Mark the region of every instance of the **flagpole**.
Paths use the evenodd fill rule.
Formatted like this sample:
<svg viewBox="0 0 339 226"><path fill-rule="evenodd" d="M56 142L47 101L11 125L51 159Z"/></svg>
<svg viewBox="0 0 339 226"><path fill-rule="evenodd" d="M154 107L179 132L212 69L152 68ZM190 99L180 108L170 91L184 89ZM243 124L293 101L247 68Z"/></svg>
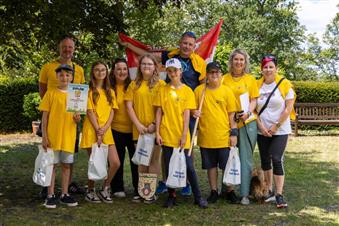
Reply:
<svg viewBox="0 0 339 226"><path fill-rule="evenodd" d="M200 117L201 116L197 117L195 123L191 138L191 142L189 151L188 152L188 156L191 156L191 153L193 149L194 143L194 139L196 135L199 121ZM198 111L199 110L201 112L205 96L205 94L207 86L207 77L206 79L205 86L202 93L201 98L199 105Z"/></svg>

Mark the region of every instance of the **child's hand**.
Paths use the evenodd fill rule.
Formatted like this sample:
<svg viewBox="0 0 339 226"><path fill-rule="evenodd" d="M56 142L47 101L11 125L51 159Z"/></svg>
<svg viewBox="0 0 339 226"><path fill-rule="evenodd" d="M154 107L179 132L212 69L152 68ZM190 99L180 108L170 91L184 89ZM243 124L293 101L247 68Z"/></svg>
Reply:
<svg viewBox="0 0 339 226"><path fill-rule="evenodd" d="M150 133L154 133L156 128L154 124L152 122L147 128L147 132Z"/></svg>
<svg viewBox="0 0 339 226"><path fill-rule="evenodd" d="M157 144L161 146L163 143L162 136L161 138L160 134L157 134L156 136L156 140Z"/></svg>
<svg viewBox="0 0 339 226"><path fill-rule="evenodd" d="M74 122L79 123L81 119L81 116L79 112L75 112L73 115L73 118Z"/></svg>
<svg viewBox="0 0 339 226"><path fill-rule="evenodd" d="M191 115L195 118L201 117L201 111L197 110L192 110L193 115Z"/></svg>
<svg viewBox="0 0 339 226"><path fill-rule="evenodd" d="M230 136L230 145L231 147L235 147L237 144L237 136Z"/></svg>
<svg viewBox="0 0 339 226"><path fill-rule="evenodd" d="M140 123L140 124L136 126L139 133L139 134L143 134L142 135L146 133L147 133L147 129L144 125Z"/></svg>
<svg viewBox="0 0 339 226"><path fill-rule="evenodd" d="M47 137L45 136L43 136L42 141L42 145L45 151L46 153L47 151L48 146L49 148L49 141Z"/></svg>
<svg viewBox="0 0 339 226"><path fill-rule="evenodd" d="M106 130L104 128L100 128L100 127L96 130L97 136L103 136L105 134Z"/></svg>
<svg viewBox="0 0 339 226"><path fill-rule="evenodd" d="M98 136L97 139L97 143L100 148L101 143L102 145L102 139L103 141L102 136Z"/></svg>
<svg viewBox="0 0 339 226"><path fill-rule="evenodd" d="M187 136L188 135L183 135L180 140L179 143L180 148L184 148L184 147L186 143L187 138L186 140Z"/></svg>

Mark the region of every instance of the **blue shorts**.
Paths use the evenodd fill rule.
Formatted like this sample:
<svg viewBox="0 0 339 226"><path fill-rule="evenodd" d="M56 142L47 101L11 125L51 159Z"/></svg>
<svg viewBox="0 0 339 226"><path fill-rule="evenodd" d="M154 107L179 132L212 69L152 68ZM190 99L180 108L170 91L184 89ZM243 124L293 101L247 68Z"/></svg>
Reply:
<svg viewBox="0 0 339 226"><path fill-rule="evenodd" d="M218 165L221 170L225 170L226 164L229 156L230 148L226 147L228 148L200 148L201 152L202 165L202 169L209 169L218 167Z"/></svg>

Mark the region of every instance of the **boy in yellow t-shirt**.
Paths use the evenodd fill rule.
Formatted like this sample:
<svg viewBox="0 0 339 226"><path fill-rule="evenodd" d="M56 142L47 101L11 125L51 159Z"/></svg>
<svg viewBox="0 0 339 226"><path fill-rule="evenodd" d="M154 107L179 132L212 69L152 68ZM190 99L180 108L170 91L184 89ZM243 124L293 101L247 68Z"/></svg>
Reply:
<svg viewBox="0 0 339 226"><path fill-rule="evenodd" d="M218 198L217 183L218 173L217 166L222 170L225 169L229 154L230 146L236 146L237 142L237 134L238 132L237 125L234 119L235 112L237 111L236 104L236 100L232 91L221 83L222 76L220 63L212 62L207 65L206 71L208 84L203 84L197 87L194 91L197 103L200 103L204 92L204 98L201 111L195 110L193 116L196 117L200 117L199 123L198 144L201 150L202 168L208 170L208 178L211 190L210 195L207 200L210 203L215 203ZM232 187L228 187L228 192L232 191Z"/></svg>
<svg viewBox="0 0 339 226"><path fill-rule="evenodd" d="M66 64L62 64L55 70L59 81L57 89L48 90L44 96L39 107L43 114L42 119L42 144L45 151L48 147L54 150L54 165L51 184L48 188L48 195L44 205L47 208L56 208L57 200L54 193L55 177L55 169L57 164L61 163L62 172L61 181L62 193L60 198L60 202L69 206L77 206L78 204L68 193L68 186L70 171L70 166L73 162L73 158L76 136L76 126L80 119L79 113L74 114L66 111L67 93L67 87L73 78L72 74L73 72L73 68Z"/></svg>
<svg viewBox="0 0 339 226"><path fill-rule="evenodd" d="M156 114L156 140L159 145L162 145L163 155L166 171L166 176L168 176L169 164L174 149L179 147L185 150L186 163L187 167L187 177L192 187L195 203L202 208L207 208L207 202L201 197L201 193L199 188L197 175L195 171L192 157L187 155L190 144L189 122L190 110L195 109L196 107L193 91L181 82L182 72L182 67L180 62L177 58L173 58L166 61L166 71L171 81L167 85L160 88L159 94L155 100L153 105L157 107ZM164 205L164 207L170 208L174 206L176 197L175 189L171 188L168 188L168 192L169 196Z"/></svg>

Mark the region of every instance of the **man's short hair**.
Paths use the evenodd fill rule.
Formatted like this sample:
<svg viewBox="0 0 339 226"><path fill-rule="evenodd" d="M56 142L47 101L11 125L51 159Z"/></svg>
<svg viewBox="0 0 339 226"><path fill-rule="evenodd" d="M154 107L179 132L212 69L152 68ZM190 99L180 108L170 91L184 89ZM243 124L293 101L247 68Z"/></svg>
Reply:
<svg viewBox="0 0 339 226"><path fill-rule="evenodd" d="M194 38L196 40L197 39L195 33L191 31L186 31L186 32L182 34L181 38L186 37Z"/></svg>
<svg viewBox="0 0 339 226"><path fill-rule="evenodd" d="M60 43L66 39L71 39L75 44L75 37L72 35L69 34L61 36L59 40L58 39L58 44L62 44Z"/></svg>

